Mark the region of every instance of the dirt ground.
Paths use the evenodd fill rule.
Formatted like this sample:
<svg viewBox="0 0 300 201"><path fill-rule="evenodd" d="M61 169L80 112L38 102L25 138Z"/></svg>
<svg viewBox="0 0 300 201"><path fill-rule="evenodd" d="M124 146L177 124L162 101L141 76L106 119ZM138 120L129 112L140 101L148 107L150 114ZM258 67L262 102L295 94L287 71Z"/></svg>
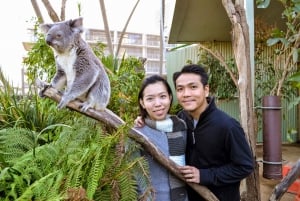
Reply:
<svg viewBox="0 0 300 201"><path fill-rule="evenodd" d="M281 180L277 180L267 179L262 176L263 174L263 165L260 161L259 165L260 181L261 189L260 187L261 193L261 200L264 201L268 201L271 194L274 188L280 181ZM282 155L283 165L287 164L288 163L294 163L298 160L300 159L300 144L291 144L287 145L282 145ZM281 199L281 201L294 201L295 199L295 194L287 192L286 192ZM263 146L261 145L257 145L256 152L257 150L257 159L258 161L263 159Z"/></svg>

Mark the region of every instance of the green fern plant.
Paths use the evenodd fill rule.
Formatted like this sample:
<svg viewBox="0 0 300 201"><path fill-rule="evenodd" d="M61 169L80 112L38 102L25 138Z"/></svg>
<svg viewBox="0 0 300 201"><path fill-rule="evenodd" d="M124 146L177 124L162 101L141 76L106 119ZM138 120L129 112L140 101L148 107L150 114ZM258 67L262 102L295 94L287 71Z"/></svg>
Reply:
<svg viewBox="0 0 300 201"><path fill-rule="evenodd" d="M127 138L125 134L129 131L126 125L110 135L105 135L97 121L89 119L84 116L73 121L66 122L73 128L63 127L58 139L50 143L39 146L35 148L35 153L28 148L22 156L15 155L14 159L10 159L5 163L9 164L1 170L0 179L0 197L9 200L29 200L33 199L42 200L72 200L72 195L68 192L83 189L86 193L85 200L103 200L102 197L109 198L104 200L113 200L117 197L121 200L137 200L136 181L134 176L137 171L141 171L142 179L148 179L147 164L142 157L131 157L135 150L139 148L138 146L128 145L127 151L117 151L125 145L119 142L125 142ZM37 136L33 137L31 132L27 130L22 138L32 141L29 144L33 146ZM2 145L9 141L13 143L13 138L18 138L18 135L5 135L1 142ZM11 153L17 153L18 147L12 145ZM149 180L143 183L149 186ZM19 129L18 134L22 135Z"/></svg>
<svg viewBox="0 0 300 201"><path fill-rule="evenodd" d="M6 200L62 200L70 201L79 197L83 200L137 200L137 181L145 187L149 186L149 179L147 165L143 158L137 156L133 157L135 152L140 147L132 144L126 144L129 124L115 131L107 129L96 121L67 110L57 110L56 105L53 101L39 98L34 91L25 97L12 96L8 92L0 105L1 116L0 121L0 129L11 127L28 129L28 133L34 135L34 144L29 144L28 150L33 146L32 151L17 155L17 150L14 146L9 151L15 159L9 159L0 155L1 164L6 164L0 167L0 198ZM103 53L103 46L100 44L95 47L95 52L108 68L112 89L112 94L109 108L123 119L129 120L136 117L138 107L132 107L137 101L137 92L144 74L141 61L136 58L123 58L119 60L110 56L105 57ZM45 43L43 36L36 33L39 39L24 60L27 71L28 82L31 85L37 77L48 82L54 73L55 67L53 53ZM71 128L63 127L50 127L57 124L71 125ZM4 93L8 90L4 90L0 93ZM13 138L19 138L16 134ZM17 131L20 135L22 132Z"/></svg>
<svg viewBox="0 0 300 201"><path fill-rule="evenodd" d="M12 86L6 78L0 67L0 81L3 85L0 89L0 129L16 127L17 128L23 128L31 130L35 132L39 132L45 128L67 120L69 118L74 118L80 114L73 114L73 116L67 115L71 111L65 110L58 111L55 104L51 100L47 99L43 99L38 96L35 91L30 89L26 95L22 95L16 90ZM54 131L57 130L56 134L60 131L55 128L53 129L52 136L48 136L48 140L49 142L55 139Z"/></svg>
<svg viewBox="0 0 300 201"><path fill-rule="evenodd" d="M14 162L16 160L27 152L34 149L35 145L35 138L34 133L30 130L23 128L8 128L6 129L0 130L0 157L3 164L4 165L12 165Z"/></svg>
<svg viewBox="0 0 300 201"><path fill-rule="evenodd" d="M102 57L101 60L104 65L109 69L109 76L112 88L111 96L111 100L112 100L108 106L108 108L118 115L123 119L127 116L127 118L133 120L138 113L138 107L133 107L133 105L137 105L137 98L139 87L142 81L145 76L145 72L144 72L142 60L138 58L132 57L125 58L125 53L121 59L115 58L112 56Z"/></svg>

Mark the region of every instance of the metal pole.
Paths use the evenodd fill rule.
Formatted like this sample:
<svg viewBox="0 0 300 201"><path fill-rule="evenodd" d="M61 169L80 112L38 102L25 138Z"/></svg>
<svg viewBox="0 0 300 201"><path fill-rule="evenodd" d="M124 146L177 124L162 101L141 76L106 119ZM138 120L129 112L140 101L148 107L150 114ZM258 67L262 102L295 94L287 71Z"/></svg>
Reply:
<svg viewBox="0 0 300 201"><path fill-rule="evenodd" d="M263 112L263 169L263 177L269 179L282 179L282 152L281 147L282 141L281 136L281 102L279 96L264 96L262 106Z"/></svg>

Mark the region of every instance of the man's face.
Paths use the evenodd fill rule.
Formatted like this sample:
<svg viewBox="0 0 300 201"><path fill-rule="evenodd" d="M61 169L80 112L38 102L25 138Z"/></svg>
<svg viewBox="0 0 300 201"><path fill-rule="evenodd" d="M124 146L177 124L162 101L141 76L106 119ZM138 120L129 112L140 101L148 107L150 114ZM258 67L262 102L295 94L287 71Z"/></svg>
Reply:
<svg viewBox="0 0 300 201"><path fill-rule="evenodd" d="M209 94L209 89L208 85L204 86L203 85L200 80L201 79L199 75L191 73L184 73L179 76L176 81L176 93L179 103L183 108L183 109L187 111L192 115L194 119L198 119L200 115L205 109L207 107L207 103L206 98Z"/></svg>

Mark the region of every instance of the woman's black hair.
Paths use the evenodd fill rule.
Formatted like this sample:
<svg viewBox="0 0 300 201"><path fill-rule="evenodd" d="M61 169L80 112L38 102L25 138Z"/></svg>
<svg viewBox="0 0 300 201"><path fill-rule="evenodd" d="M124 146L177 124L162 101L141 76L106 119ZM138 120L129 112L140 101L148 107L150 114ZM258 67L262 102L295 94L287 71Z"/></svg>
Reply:
<svg viewBox="0 0 300 201"><path fill-rule="evenodd" d="M162 82L163 84L166 88L168 93L171 97L170 107L172 104L173 99L172 92L171 88L166 79L158 75L151 75L153 76L146 77L143 81L140 88L138 96L138 101L140 113L140 116L144 119L146 118L148 114L146 110L147 109L144 109L140 103L140 101L141 99L142 101L144 93L143 95L145 89L148 85L157 83L158 82Z"/></svg>

